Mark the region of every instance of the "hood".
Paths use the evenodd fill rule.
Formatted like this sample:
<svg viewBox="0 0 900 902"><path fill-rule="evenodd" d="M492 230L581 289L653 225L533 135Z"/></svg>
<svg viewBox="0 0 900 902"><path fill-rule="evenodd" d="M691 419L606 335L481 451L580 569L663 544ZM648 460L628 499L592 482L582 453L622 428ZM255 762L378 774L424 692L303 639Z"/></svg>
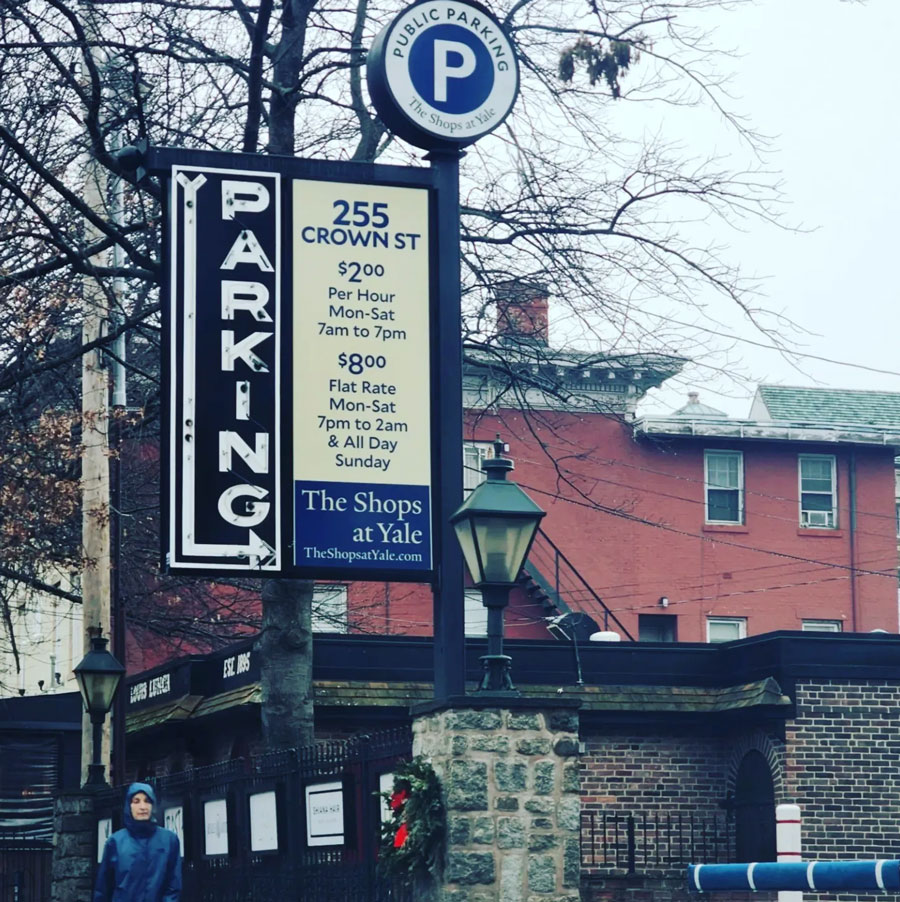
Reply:
<svg viewBox="0 0 900 902"><path fill-rule="evenodd" d="M135 782L129 786L125 796L124 807L124 817L123 821L125 828L134 836L147 836L154 832L156 828L154 821L156 814L156 798L154 790L150 785L145 783ZM135 821L131 814L130 807L132 799L139 791L145 793L151 801L153 807L150 822L141 822Z"/></svg>

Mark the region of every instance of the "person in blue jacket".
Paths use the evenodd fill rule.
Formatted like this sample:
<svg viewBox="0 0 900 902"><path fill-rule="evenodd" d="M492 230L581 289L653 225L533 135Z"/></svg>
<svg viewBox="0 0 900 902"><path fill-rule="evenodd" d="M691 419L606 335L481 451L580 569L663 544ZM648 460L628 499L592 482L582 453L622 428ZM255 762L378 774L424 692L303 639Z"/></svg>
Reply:
<svg viewBox="0 0 900 902"><path fill-rule="evenodd" d="M181 860L179 839L175 833L156 824L153 818L153 809L157 801L152 787L145 783L132 783L127 790L124 806L124 828L113 833L106 841L93 895L93 902L179 902L181 890Z"/></svg>

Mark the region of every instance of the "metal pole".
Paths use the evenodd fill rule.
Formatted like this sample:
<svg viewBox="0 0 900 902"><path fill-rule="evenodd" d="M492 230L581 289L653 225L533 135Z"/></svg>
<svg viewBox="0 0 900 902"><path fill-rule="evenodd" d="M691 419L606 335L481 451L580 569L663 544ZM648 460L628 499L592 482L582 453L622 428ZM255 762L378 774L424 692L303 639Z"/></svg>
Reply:
<svg viewBox="0 0 900 902"><path fill-rule="evenodd" d="M487 627L488 625L488 655L503 655L503 607L497 606L490 606L488 610Z"/></svg>
<svg viewBox="0 0 900 902"><path fill-rule="evenodd" d="M127 661L125 612L120 592L121 542L122 536L121 501L121 443L122 425L121 418L124 414L124 406L115 405L111 427L111 519L111 546L110 603L113 622L113 634L112 651L116 658L125 665ZM126 756L126 724L127 694L123 691L117 693L113 703L112 726L111 782L116 786L125 783Z"/></svg>
<svg viewBox="0 0 900 902"><path fill-rule="evenodd" d="M105 777L105 769L102 759L102 753L105 716L99 717L91 714L92 734L92 759L87 768L87 777L83 788L96 790L107 788L108 784Z"/></svg>
<svg viewBox="0 0 900 902"><path fill-rule="evenodd" d="M89 630L95 626L108 633L110 621L109 437L109 376L102 353L96 348L82 356L82 499L82 533L84 565L82 571L82 614L85 654L91 646ZM100 339L109 316L109 301L102 285L95 276L86 276L82 283L82 342L86 344ZM106 215L108 181L106 170L96 161L95 148L88 146L83 197L86 206L100 215ZM93 751L92 728L86 715L82 727L82 775L87 777L89 758ZM91 4L85 4L85 29L88 43L94 47L100 42ZM89 245L103 237L92 223L86 219L84 226L84 242ZM109 264L108 252L102 251L89 260L93 266L103 267ZM105 60L94 50L87 50L95 53L102 69Z"/></svg>
<svg viewBox="0 0 900 902"><path fill-rule="evenodd" d="M94 719L92 723L93 741L93 749L92 766L100 765L102 768L102 745L103 723L103 719Z"/></svg>
<svg viewBox="0 0 900 902"><path fill-rule="evenodd" d="M427 157L436 176L437 194L436 200L437 260L439 279L437 290L437 352L436 371L440 374L441 388L439 405L435 405L432 437L438 460L438 484L434 495L436 532L437 574L433 589L434 619L434 698L444 699L465 694L465 648L463 586L464 576L462 553L448 519L463 500L462 359L459 232L459 151L433 151Z"/></svg>
<svg viewBox="0 0 900 902"><path fill-rule="evenodd" d="M114 341L111 364L112 380L112 413L110 427L110 524L111 528L110 545L110 606L113 625L112 652L118 660L127 666L125 611L121 596L121 581L120 577L122 532L121 499L121 466L123 423L127 406L127 390L125 362L127 350L125 333ZM126 758L126 692L118 692L115 697L112 714L112 751L110 773L110 782L117 786L125 782ZM123 206L124 184L122 179L116 177L111 194L112 220L120 229L123 224ZM118 327L125 318L124 304L125 282L119 275L113 279L113 291L118 307L111 318L112 323ZM114 267L118 270L123 264L122 248L115 244L112 250Z"/></svg>
<svg viewBox="0 0 900 902"><path fill-rule="evenodd" d="M502 692L509 694L518 694L512 682L510 670L511 658L503 653L504 610L508 603L510 586L485 586L481 590L484 604L488 610L487 624L488 630L488 653L481 658L484 671L479 691Z"/></svg>

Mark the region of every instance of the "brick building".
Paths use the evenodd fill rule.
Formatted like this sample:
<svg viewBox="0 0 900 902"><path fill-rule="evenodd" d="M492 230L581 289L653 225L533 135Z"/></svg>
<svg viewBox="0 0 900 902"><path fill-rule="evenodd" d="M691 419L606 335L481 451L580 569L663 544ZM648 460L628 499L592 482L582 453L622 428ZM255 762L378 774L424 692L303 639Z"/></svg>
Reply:
<svg viewBox="0 0 900 902"><path fill-rule="evenodd" d="M900 718L900 636L883 634L843 635L797 631L773 633L727 643L585 644L577 661L563 642L520 640L508 643L524 702L540 700L570 706L580 746L564 766L566 786L579 792L581 814L576 864L568 860L566 881L577 871L583 900L686 900L685 867L688 863L771 859L774 855L774 805L787 801L801 806L805 860L900 858L900 788L896 784L897 723ZM259 751L258 674L250 642L206 658L197 657L129 679L130 775L153 777L163 788L164 803L198 814L203 795L188 800L189 785L208 771L221 794L225 773L252 774L257 771L229 758L253 756ZM410 724L410 706L431 696L431 649L429 639L332 635L321 641L314 671L318 734L330 739ZM483 858L491 837L501 832L532 859L572 833L556 830L554 817L572 818L539 801L524 809L507 792L499 805L475 804L477 786L455 806L450 798L451 845ZM550 763L539 754L533 762L513 740L504 766L524 789L540 796ZM449 756L468 763L473 749L499 746L489 717L469 719ZM329 771L358 800L361 773L353 767ZM474 641L467 654L470 687L477 681L482 644ZM240 783L227 790L236 810L234 831L245 830ZM392 761L383 759L365 778L376 785ZM291 796L283 800L299 818L303 807ZM489 878L471 874L470 893ZM359 837L366 826L360 822L343 833ZM198 776L165 774L192 766ZM206 867L203 859L189 852L193 867ZM359 811L348 804L346 817L358 817ZM227 666L246 654L243 666ZM141 690L153 682L155 696Z"/></svg>
<svg viewBox="0 0 900 902"><path fill-rule="evenodd" d="M464 378L466 417L464 453L468 486L480 481L479 465L500 433L517 467L512 476L547 512L521 592L514 595L506 620L509 636L540 638L561 615L585 615L582 632L609 627L628 638L656 641L724 641L778 629L867 632L898 629L897 558L894 458L900 446L900 394L760 386L748 420L731 419L701 402L696 393L672 416L638 416L637 405L647 390L680 371L684 359L657 355L592 355L554 350L549 341L546 298L536 286L519 287L517 294L501 290L496 340L469 355ZM349 628L422 635L430 633L430 596L424 587L353 584L335 589L346 608ZM470 635L484 630L477 593L466 601Z"/></svg>
<svg viewBox="0 0 900 902"><path fill-rule="evenodd" d="M723 641L777 629L897 632L897 516L894 457L900 444L900 394L760 386L748 420L729 419L692 394L683 408L669 417L639 416L637 406L647 391L677 374L687 361L676 356L571 352L554 348L549 339L547 292L537 285L509 284L498 289L495 336L468 354L464 375L465 440L462 452L468 488L481 480L480 464L499 432L516 464L514 477L547 512L519 591L514 591L506 618L506 635L519 638L570 637L574 629L585 639L598 629L613 629L625 639L652 641ZM315 631L427 636L432 631L432 598L428 585L335 581L317 586L314 613ZM145 670L166 662L172 651L145 636L128 644L129 670ZM465 600L468 635L484 635L487 620L478 592L468 591ZM250 622L258 611L258 600L248 596L241 616ZM26 692L38 692L37 677L26 685Z"/></svg>

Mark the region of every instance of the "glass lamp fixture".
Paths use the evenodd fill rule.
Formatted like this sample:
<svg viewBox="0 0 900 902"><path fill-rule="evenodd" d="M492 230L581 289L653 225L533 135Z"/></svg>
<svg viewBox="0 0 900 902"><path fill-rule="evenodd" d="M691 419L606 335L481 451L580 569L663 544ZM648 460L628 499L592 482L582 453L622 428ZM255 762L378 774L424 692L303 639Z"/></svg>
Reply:
<svg viewBox="0 0 900 902"><path fill-rule="evenodd" d="M101 753L103 723L112 705L115 694L125 673L125 668L107 649L108 639L101 636L102 630L98 627L93 627L88 630L92 647L74 670L86 711L89 715L93 726L93 748L92 761L88 768L88 778L84 788L103 788L107 787Z"/></svg>
<svg viewBox="0 0 900 902"><path fill-rule="evenodd" d="M513 461L502 456L506 447L498 435L494 445L495 456L482 461L482 469L486 474L486 480L477 487L450 518L474 585L481 590L483 603L488 610L488 654L481 657L484 673L479 690L494 693L517 694L510 675L510 657L503 653L503 611L527 557L541 520L546 515L517 484L506 479L507 473L513 469Z"/></svg>

